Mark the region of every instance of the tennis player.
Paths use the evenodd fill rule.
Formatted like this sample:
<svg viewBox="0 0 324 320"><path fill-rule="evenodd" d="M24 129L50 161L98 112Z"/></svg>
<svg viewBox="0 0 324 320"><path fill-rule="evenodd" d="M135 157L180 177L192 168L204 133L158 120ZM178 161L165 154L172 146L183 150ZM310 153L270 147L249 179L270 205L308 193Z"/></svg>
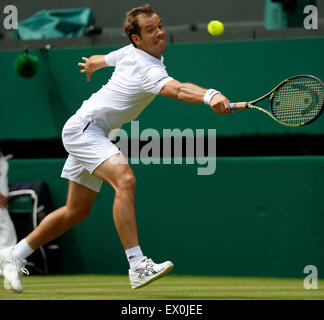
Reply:
<svg viewBox="0 0 324 320"><path fill-rule="evenodd" d="M135 212L135 190L136 182L134 174L126 159L119 150L107 137L111 130L135 119L158 94L193 104L207 104L218 114L231 113L228 99L215 89L208 90L190 83L181 83L169 76L164 66L162 53L166 50L166 34L161 20L149 4L129 11L124 22L124 29L131 44L105 55L94 55L89 58L83 57L83 61L78 64L89 81L96 70L106 67L116 67L109 82L90 97L65 124L62 135L63 143L69 154L62 172L62 177L69 180L66 205L46 216L35 230L15 246L0 252L0 266L3 271L6 288L10 288L15 292L22 292L21 278L27 271L25 267L27 257L37 248L59 236L88 217L95 199L103 182L110 184L115 190L113 209L114 222L129 263L129 276L131 288L139 288L165 275L173 269L173 263L169 261L157 264L144 255L139 244Z"/></svg>

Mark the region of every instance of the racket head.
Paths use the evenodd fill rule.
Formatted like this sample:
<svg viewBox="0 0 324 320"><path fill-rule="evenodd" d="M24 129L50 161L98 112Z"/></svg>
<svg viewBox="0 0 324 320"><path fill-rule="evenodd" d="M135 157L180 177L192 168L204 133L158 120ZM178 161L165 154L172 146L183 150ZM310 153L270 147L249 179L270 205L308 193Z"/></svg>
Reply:
<svg viewBox="0 0 324 320"><path fill-rule="evenodd" d="M319 79L311 75L298 75L287 79L275 88L272 93L270 99L270 113L277 121L284 125L294 127L303 126L316 120L320 116L323 111L324 105L324 83Z"/></svg>

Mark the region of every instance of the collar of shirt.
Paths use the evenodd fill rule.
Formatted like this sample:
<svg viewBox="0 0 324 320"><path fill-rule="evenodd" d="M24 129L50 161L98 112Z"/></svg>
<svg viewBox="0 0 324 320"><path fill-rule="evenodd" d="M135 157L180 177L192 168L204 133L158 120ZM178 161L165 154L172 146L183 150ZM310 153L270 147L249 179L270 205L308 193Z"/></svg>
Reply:
<svg viewBox="0 0 324 320"><path fill-rule="evenodd" d="M149 57L152 61L161 63L162 65L164 60L164 58L162 54L161 56L161 60L158 59L152 55L141 49L139 49L135 47L134 46L135 51L141 55L145 57Z"/></svg>

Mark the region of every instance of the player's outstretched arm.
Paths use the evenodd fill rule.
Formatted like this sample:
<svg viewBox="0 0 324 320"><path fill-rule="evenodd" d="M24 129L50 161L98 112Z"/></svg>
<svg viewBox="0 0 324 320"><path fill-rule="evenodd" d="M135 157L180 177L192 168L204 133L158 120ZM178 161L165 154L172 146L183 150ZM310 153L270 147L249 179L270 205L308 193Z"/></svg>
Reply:
<svg viewBox="0 0 324 320"><path fill-rule="evenodd" d="M87 81L90 81L92 73L100 69L108 66L106 63L105 59L105 55L94 55L89 58L83 57L82 56L82 60L84 60L84 62L80 62L77 64L81 67L83 67L84 68L80 70L81 73L85 73L87 76Z"/></svg>
<svg viewBox="0 0 324 320"><path fill-rule="evenodd" d="M229 100L225 96L218 92L216 94L211 90L205 89L194 84L190 83L182 83L176 80L169 80L163 87L160 92L160 95L167 97L174 98L187 103L194 104L201 104L205 103L210 105L213 110L219 115L227 113L233 113L229 107ZM208 99L209 93L210 95Z"/></svg>

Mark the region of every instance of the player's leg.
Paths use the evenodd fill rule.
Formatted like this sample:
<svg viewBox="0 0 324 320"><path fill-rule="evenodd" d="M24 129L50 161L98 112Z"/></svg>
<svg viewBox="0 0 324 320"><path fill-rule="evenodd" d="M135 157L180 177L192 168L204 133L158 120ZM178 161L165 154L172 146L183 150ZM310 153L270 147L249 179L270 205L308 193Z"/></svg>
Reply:
<svg viewBox="0 0 324 320"><path fill-rule="evenodd" d="M138 236L135 211L135 198L136 180L133 171L122 154L117 154L102 163L93 173L93 175L108 183L114 188L115 192L113 207L113 216L115 225L123 246L125 250L138 246Z"/></svg>
<svg viewBox="0 0 324 320"><path fill-rule="evenodd" d="M1 250L0 255L0 268L2 269L4 277L4 284L6 289L12 289L14 292L19 293L23 291L21 280L23 273L28 274L28 272L25 268L26 262L26 258L36 249L42 245L56 238L86 218L89 214L97 193L84 186L69 180L68 196L66 205L54 211L45 217L35 230L32 231L26 238L22 240L15 246Z"/></svg>
<svg viewBox="0 0 324 320"><path fill-rule="evenodd" d="M42 245L58 237L88 217L90 213L93 203L98 193L86 187L73 181L69 181L67 200L66 205L54 211L43 219L36 229L31 232L26 238L27 242L34 251Z"/></svg>
<svg viewBox="0 0 324 320"><path fill-rule="evenodd" d="M103 162L92 174L110 184L115 189L115 197L113 207L113 215L116 228L130 264L129 275L131 286L134 289L142 287L169 273L173 268L173 263L169 261L159 264L154 263L152 260L144 256L139 246L135 209L135 198L136 180L133 172L123 155L118 154Z"/></svg>

